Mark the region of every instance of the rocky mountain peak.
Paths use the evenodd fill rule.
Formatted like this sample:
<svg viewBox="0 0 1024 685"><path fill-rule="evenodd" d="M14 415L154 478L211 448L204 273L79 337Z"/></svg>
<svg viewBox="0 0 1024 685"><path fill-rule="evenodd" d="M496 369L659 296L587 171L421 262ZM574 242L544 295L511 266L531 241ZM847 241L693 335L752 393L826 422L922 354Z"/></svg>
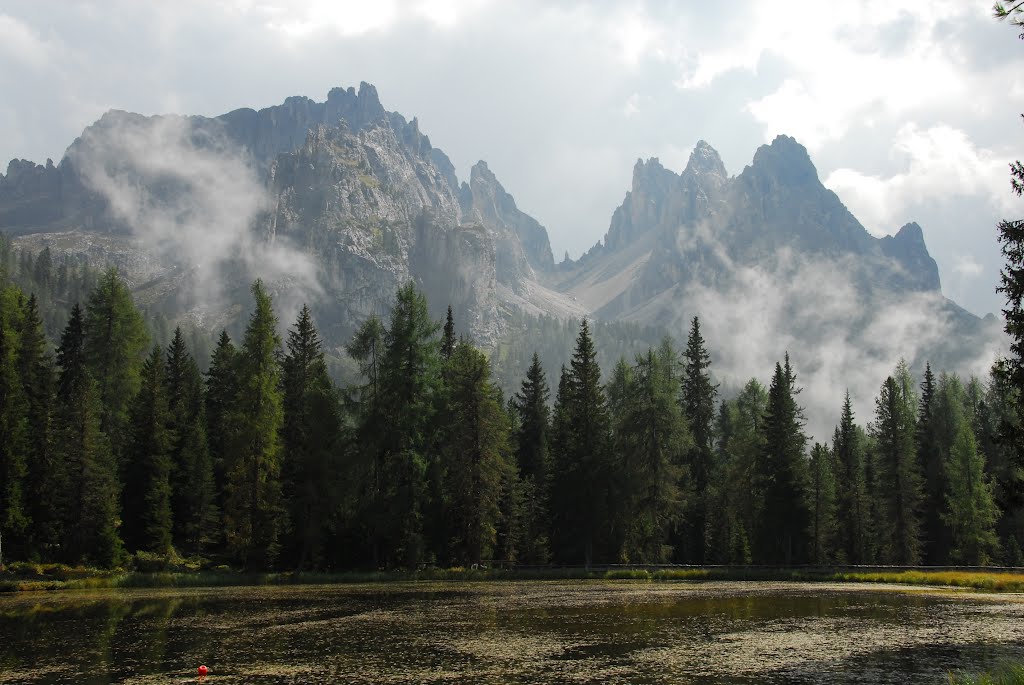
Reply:
<svg viewBox="0 0 1024 685"><path fill-rule="evenodd" d="M677 186L680 178L677 174L665 168L657 157L652 157L647 160L638 159L634 166L631 191L633 194L654 192L660 195Z"/></svg>
<svg viewBox="0 0 1024 685"><path fill-rule="evenodd" d="M817 172L805 147L789 136L779 134L770 145L762 145L756 150L751 166L747 168L758 175L767 176L785 185L819 184Z"/></svg>
<svg viewBox="0 0 1024 685"><path fill-rule="evenodd" d="M718 152L704 140L699 140L690 155L684 175L703 176L713 176L723 180L727 179L727 173L723 162Z"/></svg>

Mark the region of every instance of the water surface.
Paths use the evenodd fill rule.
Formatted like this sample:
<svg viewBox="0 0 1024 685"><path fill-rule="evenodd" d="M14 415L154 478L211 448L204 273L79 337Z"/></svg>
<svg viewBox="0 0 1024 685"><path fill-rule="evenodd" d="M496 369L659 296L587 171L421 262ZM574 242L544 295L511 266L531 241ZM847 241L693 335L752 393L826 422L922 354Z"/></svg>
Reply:
<svg viewBox="0 0 1024 685"><path fill-rule="evenodd" d="M113 590L0 597L0 683L49 684L165 683L195 681L195 668L202 662L212 669L206 683L646 683L944 683L950 671L987 669L1009 660L1024 661L1024 597L863 585L736 582L656 583L570 582L429 583L166 590Z"/></svg>

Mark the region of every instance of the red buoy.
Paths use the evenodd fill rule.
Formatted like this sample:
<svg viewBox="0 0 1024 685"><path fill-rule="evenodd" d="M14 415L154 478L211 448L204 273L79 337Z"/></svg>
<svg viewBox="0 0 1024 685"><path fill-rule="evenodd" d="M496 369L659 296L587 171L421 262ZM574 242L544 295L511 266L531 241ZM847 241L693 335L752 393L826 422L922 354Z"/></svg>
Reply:
<svg viewBox="0 0 1024 685"><path fill-rule="evenodd" d="M198 675L201 677L205 677L208 673L209 669L204 665L200 665L198 668Z"/></svg>

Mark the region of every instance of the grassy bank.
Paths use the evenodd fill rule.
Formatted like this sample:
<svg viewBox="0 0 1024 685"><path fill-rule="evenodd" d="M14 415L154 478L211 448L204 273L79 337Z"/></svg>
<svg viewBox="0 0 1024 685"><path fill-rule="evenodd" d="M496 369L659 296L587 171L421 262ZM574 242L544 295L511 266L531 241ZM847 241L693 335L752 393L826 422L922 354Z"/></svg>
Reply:
<svg viewBox="0 0 1024 685"><path fill-rule="evenodd" d="M702 581L776 581L885 583L922 586L943 586L965 588L988 592L1024 592L1024 573L945 570L836 571L824 568L779 569L756 567L660 568L595 568L567 567L500 569L429 568L417 571L274 572L258 573L243 572L222 566L211 569L195 564L176 564L164 569L140 569L108 571L59 565L15 564L0 573L0 592L48 591L73 589L206 587L436 581L565 580L625 580L641 582Z"/></svg>
<svg viewBox="0 0 1024 685"><path fill-rule="evenodd" d="M1024 665L1014 665L989 673L973 675L955 674L951 675L949 680L952 685L1024 685Z"/></svg>

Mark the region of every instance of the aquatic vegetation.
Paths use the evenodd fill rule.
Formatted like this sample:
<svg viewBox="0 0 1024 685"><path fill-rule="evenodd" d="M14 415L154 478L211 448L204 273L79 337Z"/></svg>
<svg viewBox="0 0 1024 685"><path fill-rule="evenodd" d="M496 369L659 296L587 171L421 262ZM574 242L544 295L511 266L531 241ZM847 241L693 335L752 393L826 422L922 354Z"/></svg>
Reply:
<svg viewBox="0 0 1024 685"><path fill-rule="evenodd" d="M974 675L962 674L951 674L949 678L950 685L1024 685L1024 665L1013 665L991 672Z"/></svg>

